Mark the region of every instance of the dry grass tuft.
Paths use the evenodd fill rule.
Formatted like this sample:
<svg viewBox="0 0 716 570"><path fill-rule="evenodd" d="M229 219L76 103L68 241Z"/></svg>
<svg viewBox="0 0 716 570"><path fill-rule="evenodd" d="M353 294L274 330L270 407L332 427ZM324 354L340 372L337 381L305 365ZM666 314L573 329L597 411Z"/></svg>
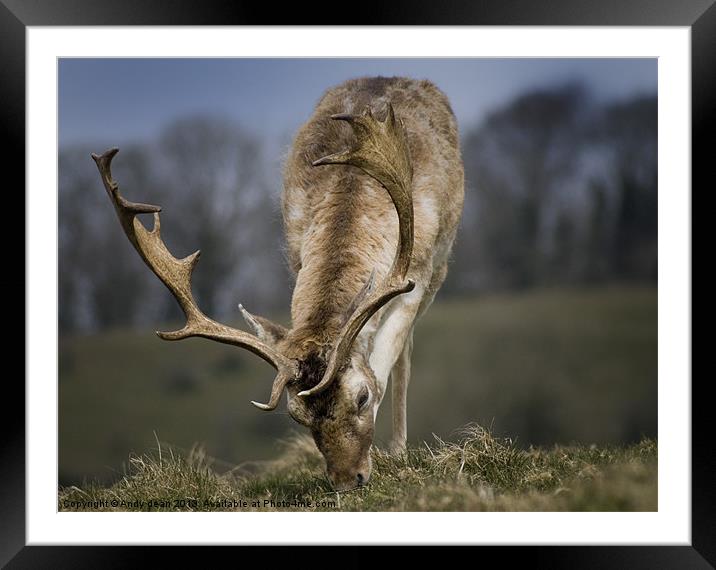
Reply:
<svg viewBox="0 0 716 570"><path fill-rule="evenodd" d="M422 511L652 511L657 509L657 442L648 438L632 446L558 446L525 450L518 448L511 439L495 437L489 429L472 423L458 432L456 442L447 442L439 438L396 455L380 449L373 450L374 473L367 487L344 493L334 493L325 479L323 461L310 436L296 433L282 442L282 455L276 460L242 464L220 476L199 447L184 456L160 444L154 453L130 458L129 468L120 481L108 488L93 484L59 489L59 510L154 511L267 510Z"/></svg>

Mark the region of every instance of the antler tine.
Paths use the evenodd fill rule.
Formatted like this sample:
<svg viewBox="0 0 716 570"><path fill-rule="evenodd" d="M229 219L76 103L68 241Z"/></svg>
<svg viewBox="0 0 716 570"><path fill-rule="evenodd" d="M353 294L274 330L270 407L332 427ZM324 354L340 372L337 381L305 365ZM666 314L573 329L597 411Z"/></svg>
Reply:
<svg viewBox="0 0 716 570"><path fill-rule="evenodd" d="M191 290L191 276L200 255L199 250L181 260L173 257L161 238L160 227L159 206L130 202L119 193L118 183L112 179L111 162L119 149L113 148L100 155L91 154L96 163L108 195L113 204L122 227L129 240L147 265L173 294L188 320L182 329L170 332L156 332L163 340L179 340L196 336L244 348L252 352L273 366L278 372L273 384L270 400L267 404L251 403L264 410L272 410L276 408L286 384L296 376L298 365L252 335L217 322L204 315L195 302ZM149 232L136 216L143 213L154 213L154 228Z"/></svg>
<svg viewBox="0 0 716 570"><path fill-rule="evenodd" d="M399 232L396 253L390 271L380 286L363 300L350 317L339 334L328 361L326 371L318 384L310 389L299 392L299 396L309 396L325 390L335 378L336 374L345 363L355 339L369 319L383 306L394 297L415 289L414 281L405 279L410 265L414 239L412 188L413 169L404 125L395 115L393 107L389 102L385 122L375 119L369 107L360 115L342 114L332 115L331 119L347 121L353 129L356 139L354 147L322 158L313 162L313 166L345 164L356 166L378 181L388 192L395 207L399 221Z"/></svg>

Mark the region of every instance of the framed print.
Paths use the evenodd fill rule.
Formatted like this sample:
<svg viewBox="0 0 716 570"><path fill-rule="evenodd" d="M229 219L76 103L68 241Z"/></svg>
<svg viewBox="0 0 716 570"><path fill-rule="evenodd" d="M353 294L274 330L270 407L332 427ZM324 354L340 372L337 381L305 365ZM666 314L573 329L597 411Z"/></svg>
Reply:
<svg viewBox="0 0 716 570"><path fill-rule="evenodd" d="M691 187L704 181L708 165L705 137L712 129L716 9L708 0L680 4L652 3L555 3L545 7L458 3L449 10L400 5L347 17L351 25L314 25L301 15L271 15L262 8L181 2L169 13L158 3L107 5L79 1L61 9L53 3L0 3L7 158L26 190L26 384L10 387L25 404L9 416L2 488L3 562L22 566L141 557L143 551L116 545L491 545L551 566L709 567L714 564L713 465L702 385L691 378Z"/></svg>

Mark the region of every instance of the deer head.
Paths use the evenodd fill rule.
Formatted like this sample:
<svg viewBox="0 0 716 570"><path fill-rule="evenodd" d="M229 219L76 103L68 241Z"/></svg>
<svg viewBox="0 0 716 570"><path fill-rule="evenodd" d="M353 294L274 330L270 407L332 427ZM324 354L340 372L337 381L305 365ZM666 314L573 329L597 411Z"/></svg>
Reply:
<svg viewBox="0 0 716 570"><path fill-rule="evenodd" d="M111 174L111 162L119 149L111 149L100 156L93 154L106 190L114 206L122 228L142 259L173 294L187 318L185 326L178 331L157 333L163 340L179 340L196 336L248 349L273 366L277 370L268 403L251 402L260 409L270 411L276 408L284 391L288 392L288 411L293 419L310 429L318 448L326 460L329 479L337 491L366 484L371 472L370 449L373 439L375 417L381 398L365 352L355 347L357 337L370 318L394 297L412 290L416 284L407 277L413 246L412 168L404 126L395 116L392 106L388 105L385 121L378 121L368 108L362 115L333 114L332 119L348 122L355 133L355 143L352 148L316 160L313 165L351 165L359 168L379 182L389 193L399 218L399 233L395 256L388 274L376 285L374 272L341 318L343 324L328 344L316 343L239 307L255 335L216 322L204 315L193 300L190 277L199 258L199 250L183 259L173 257L162 240L160 232L160 207L127 201L119 192L119 188ZM154 228L148 231L136 216L144 213L154 213Z"/></svg>

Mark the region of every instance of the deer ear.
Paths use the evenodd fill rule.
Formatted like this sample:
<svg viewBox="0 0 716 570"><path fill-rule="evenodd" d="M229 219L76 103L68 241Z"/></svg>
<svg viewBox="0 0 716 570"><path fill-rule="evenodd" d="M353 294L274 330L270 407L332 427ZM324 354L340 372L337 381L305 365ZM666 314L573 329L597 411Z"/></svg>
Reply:
<svg viewBox="0 0 716 570"><path fill-rule="evenodd" d="M301 398L297 398L291 397L291 392L287 390L288 398L287 409L292 419L304 426L310 428L314 422L312 413L303 402Z"/></svg>
<svg viewBox="0 0 716 570"><path fill-rule="evenodd" d="M282 339L286 336L287 332L286 328L267 319L250 313L240 303L238 306L243 316L247 323L253 330L256 335L260 340L269 344L274 344Z"/></svg>

